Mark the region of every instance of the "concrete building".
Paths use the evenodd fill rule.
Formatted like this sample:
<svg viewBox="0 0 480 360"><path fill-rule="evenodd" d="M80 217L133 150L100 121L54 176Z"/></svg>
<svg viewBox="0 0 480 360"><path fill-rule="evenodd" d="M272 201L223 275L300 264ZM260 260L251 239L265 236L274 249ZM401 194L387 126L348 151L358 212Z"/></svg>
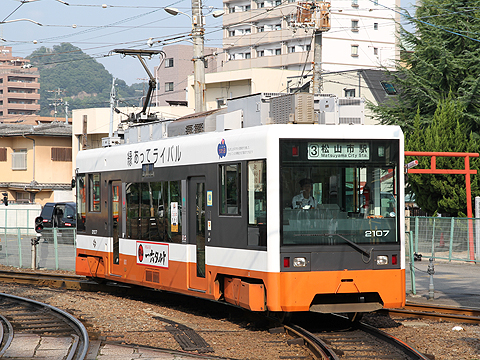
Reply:
<svg viewBox="0 0 480 360"><path fill-rule="evenodd" d="M34 115L40 108L39 102L40 96L39 92L40 86L39 80L40 76L37 68L31 67L29 60L13 56L12 51L12 47L4 46L0 46L0 120L24 118L26 116Z"/></svg>
<svg viewBox="0 0 480 360"><path fill-rule="evenodd" d="M263 68L254 68L250 69L246 69L205 74L206 88L206 110L211 110L219 108L225 105L228 99L249 95L262 92L274 93L287 92L289 77L293 77L297 75L298 71ZM188 79L188 103L194 105L193 74Z"/></svg>
<svg viewBox="0 0 480 360"><path fill-rule="evenodd" d="M291 26L295 22L298 5L294 0L223 0L224 11L223 20L224 33L223 38L224 55L220 65L222 71L262 67L295 70L304 75L311 75L313 56L313 31ZM331 29L323 33L322 50L322 71L329 72L363 69L372 69L382 67L393 68L393 60L399 58L396 34L400 14L394 10L400 6L400 0L385 0L381 2L368 0L350 0L346 1L332 0L330 17Z"/></svg>
<svg viewBox="0 0 480 360"><path fill-rule="evenodd" d="M228 99L259 93L289 93L298 88L304 80L295 70L255 68L249 69L219 72L206 75L206 110L212 110L223 106ZM338 97L360 97L374 104L381 103L396 95L395 83L381 70L374 70L364 69L329 73L324 75L323 81L324 85L323 94L332 94ZM366 107L365 112L365 125L378 124L373 118L371 113ZM193 76L189 76L189 103L194 103Z"/></svg>
<svg viewBox="0 0 480 360"><path fill-rule="evenodd" d="M183 106L187 106L187 95L186 93L188 76L193 74L193 45L169 45L162 48L166 55L164 62L160 65L155 67L155 76L157 83L157 88L152 99L152 103L157 106L178 105ZM217 58L212 54L221 52L221 49L205 47L203 52L206 54L205 69L206 73L217 72Z"/></svg>
<svg viewBox="0 0 480 360"><path fill-rule="evenodd" d="M0 124L0 186L0 193L7 192L9 203L35 203L43 205L50 201L70 201L74 199L71 188L72 172L72 144L71 140L72 126L61 122L31 126L24 124Z"/></svg>

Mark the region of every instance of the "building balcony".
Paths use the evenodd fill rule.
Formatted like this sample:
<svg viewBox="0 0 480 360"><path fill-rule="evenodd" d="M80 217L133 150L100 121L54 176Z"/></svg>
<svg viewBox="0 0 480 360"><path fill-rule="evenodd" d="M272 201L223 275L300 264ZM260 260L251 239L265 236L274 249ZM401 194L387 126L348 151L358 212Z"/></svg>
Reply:
<svg viewBox="0 0 480 360"><path fill-rule="evenodd" d="M252 58L248 59L232 60L228 61L224 64L223 71L237 70L241 69L252 68L260 68L264 67L271 68L280 68L283 66L296 65L303 64L310 61L306 59L306 52L298 52L296 53L292 53L279 55L265 56Z"/></svg>
<svg viewBox="0 0 480 360"><path fill-rule="evenodd" d="M296 14L296 4L292 3L287 5L274 8L263 8L253 9L249 11L230 13L223 15L223 26L228 27L240 23L260 23L274 19L281 18L290 14ZM267 13L266 11L267 9L273 9Z"/></svg>
<svg viewBox="0 0 480 360"><path fill-rule="evenodd" d="M279 30L275 30L259 32L245 35L235 36L224 38L224 42L223 46L225 50L231 50L236 48L247 47L253 44L260 46L264 44L273 44L282 42L286 43L293 40L302 42L306 42L302 39L309 39L306 43L310 43L311 39L311 33L306 33L304 32L299 34L294 38L292 38L292 33L291 29L283 29ZM235 46L231 46L232 43Z"/></svg>
<svg viewBox="0 0 480 360"><path fill-rule="evenodd" d="M16 88L23 89L27 88L34 89L40 89L40 83L38 82L25 82L11 81L7 81L5 85L9 88Z"/></svg>
<svg viewBox="0 0 480 360"><path fill-rule="evenodd" d="M40 105L38 104L17 104L11 103L5 104L4 102L4 108L8 109L6 110L7 114L9 110L23 110L36 111L40 110Z"/></svg>
<svg viewBox="0 0 480 360"><path fill-rule="evenodd" d="M36 100L40 100L40 94L38 93L21 93L11 92L5 93L5 91L3 95L1 95L0 94L0 98L2 96L5 100L10 99L18 99L22 100L23 99Z"/></svg>

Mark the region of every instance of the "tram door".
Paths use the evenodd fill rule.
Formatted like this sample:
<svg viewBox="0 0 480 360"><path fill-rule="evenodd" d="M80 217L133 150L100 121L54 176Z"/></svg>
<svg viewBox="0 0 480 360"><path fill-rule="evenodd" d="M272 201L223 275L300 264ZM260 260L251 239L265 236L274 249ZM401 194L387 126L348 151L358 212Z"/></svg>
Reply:
<svg viewBox="0 0 480 360"><path fill-rule="evenodd" d="M121 275L121 268L119 252L119 238L121 237L122 223L121 225L122 211L122 185L120 181L111 182L110 204L110 208L109 215L111 218L111 223L112 245L111 249L112 253L112 256L110 260L111 268L111 274L116 275Z"/></svg>
<svg viewBox="0 0 480 360"><path fill-rule="evenodd" d="M188 204L188 214L187 218L188 224L188 243L196 245L191 251L195 252L190 254L190 259L195 259L195 264L189 264L188 273L188 285L190 289L202 291L206 291L206 287L207 283L206 279L205 262L205 233L206 220L205 216L206 212L206 200L205 177L191 177L188 183L188 196L187 200Z"/></svg>

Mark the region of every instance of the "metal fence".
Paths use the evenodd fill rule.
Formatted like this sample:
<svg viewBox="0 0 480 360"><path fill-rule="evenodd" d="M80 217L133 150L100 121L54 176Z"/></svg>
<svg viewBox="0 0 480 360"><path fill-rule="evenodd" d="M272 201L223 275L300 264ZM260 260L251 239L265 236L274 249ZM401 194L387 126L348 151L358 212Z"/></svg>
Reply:
<svg viewBox="0 0 480 360"><path fill-rule="evenodd" d="M442 260L470 262L480 262L480 219L425 217L406 217L406 263L414 264L413 257L417 254L426 259L431 258ZM22 268L30 268L32 264L32 249L31 240L37 236L34 230L34 218L39 215L39 209L12 209L8 212L0 210L0 264ZM36 259L37 268L44 269L68 270L73 271L75 267L76 243L76 234L75 229L70 228L44 229L36 250ZM25 223L25 226L18 226L19 223ZM16 225L10 226L13 222Z"/></svg>
<svg viewBox="0 0 480 360"><path fill-rule="evenodd" d="M452 260L459 261L480 262L480 219L462 218L422 217L406 217L406 233L407 255L408 257L412 248L413 252L426 258L431 258L452 261Z"/></svg>
<svg viewBox="0 0 480 360"><path fill-rule="evenodd" d="M0 264L20 268L31 268L34 263L37 269L45 269L64 270L75 271L76 244L75 241L76 238L75 229L69 228L62 228L44 229L34 252L32 244L32 239L36 239L36 234L33 228L18 227L14 228L8 227L0 227Z"/></svg>
<svg viewBox="0 0 480 360"><path fill-rule="evenodd" d="M0 225L1 233L6 233L15 235L18 233L18 229L21 229L21 232L35 237L34 224L35 226L35 218L39 216L42 209L41 205L35 204L14 204L7 206L0 206Z"/></svg>

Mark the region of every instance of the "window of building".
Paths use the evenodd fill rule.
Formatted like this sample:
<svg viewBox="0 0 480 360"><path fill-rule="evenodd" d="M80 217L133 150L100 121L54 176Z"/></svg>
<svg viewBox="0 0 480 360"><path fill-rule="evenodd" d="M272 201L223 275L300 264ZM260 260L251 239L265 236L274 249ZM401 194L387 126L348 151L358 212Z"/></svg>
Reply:
<svg viewBox="0 0 480 360"><path fill-rule="evenodd" d="M251 28L246 28L248 29L244 29L244 34L251 34Z"/></svg>
<svg viewBox="0 0 480 360"><path fill-rule="evenodd" d="M358 57L358 53L359 47L358 45L351 45L351 56L356 57Z"/></svg>
<svg viewBox="0 0 480 360"><path fill-rule="evenodd" d="M217 104L217 108L221 108L226 106L226 99L224 98L217 98L216 100Z"/></svg>
<svg viewBox="0 0 480 360"><path fill-rule="evenodd" d="M54 161L72 161L72 149L70 148L53 148L52 146L51 151L51 160Z"/></svg>
<svg viewBox="0 0 480 360"><path fill-rule="evenodd" d="M251 58L251 54L252 53L248 52L246 53L245 54L245 59L250 59Z"/></svg>
<svg viewBox="0 0 480 360"><path fill-rule="evenodd" d="M264 26L259 26L257 29L258 32L264 32L265 28Z"/></svg>
<svg viewBox="0 0 480 360"><path fill-rule="evenodd" d="M281 48L277 48L276 50L275 48L275 55L281 55Z"/></svg>
<svg viewBox="0 0 480 360"><path fill-rule="evenodd" d="M288 47L288 52L290 53L294 53L295 51L295 46L290 46L292 47Z"/></svg>
<svg viewBox="0 0 480 360"><path fill-rule="evenodd" d="M172 82L166 82L165 85L165 92L170 92L174 90L174 83Z"/></svg>
<svg viewBox="0 0 480 360"><path fill-rule="evenodd" d="M274 4L276 5L274 6L278 6L282 4L282 0L275 0Z"/></svg>
<svg viewBox="0 0 480 360"><path fill-rule="evenodd" d="M374 47L373 49L374 55L378 55L378 48Z"/></svg>
<svg viewBox="0 0 480 360"><path fill-rule="evenodd" d="M244 11L250 11L251 9L251 5L245 5L244 7Z"/></svg>
<svg viewBox="0 0 480 360"><path fill-rule="evenodd" d="M2 162L6 162L7 160L7 148L0 148L0 161Z"/></svg>
<svg viewBox="0 0 480 360"><path fill-rule="evenodd" d="M100 174L90 174L89 177L88 190L89 200L89 204L88 204L90 213L91 212L100 212L101 208L101 203Z"/></svg>
<svg viewBox="0 0 480 360"><path fill-rule="evenodd" d="M265 7L265 3L263 2L259 2L258 4L258 8L264 8Z"/></svg>
<svg viewBox="0 0 480 360"><path fill-rule="evenodd" d="M378 30L378 23L374 23L374 27L373 25L374 30Z"/></svg>
<svg viewBox="0 0 480 360"><path fill-rule="evenodd" d="M347 97L355 97L355 89L344 89L344 96Z"/></svg>
<svg viewBox="0 0 480 360"><path fill-rule="evenodd" d="M233 6L229 8L229 13L235 13L235 6Z"/></svg>
<svg viewBox="0 0 480 360"><path fill-rule="evenodd" d="M16 192L15 197L16 202L19 203L30 203L31 201L30 197L30 193L26 192Z"/></svg>
<svg viewBox="0 0 480 360"><path fill-rule="evenodd" d="M3 100L0 100L0 105L3 105Z"/></svg>
<svg viewBox="0 0 480 360"><path fill-rule="evenodd" d="M257 52L258 56L259 57L263 57L264 55L264 50L261 50Z"/></svg>
<svg viewBox="0 0 480 360"><path fill-rule="evenodd" d="M311 49L311 45L309 44L305 46L305 50L308 51L312 50Z"/></svg>
<svg viewBox="0 0 480 360"><path fill-rule="evenodd" d="M386 81L381 81L381 84L383 88L387 94L388 95L396 95L397 93L397 92L393 84L392 83L384 82Z"/></svg>
<svg viewBox="0 0 480 360"><path fill-rule="evenodd" d="M355 32L358 32L359 30L359 21L357 20L351 20L351 30Z"/></svg>
<svg viewBox="0 0 480 360"><path fill-rule="evenodd" d="M241 163L234 164L221 165L219 166L220 178L220 215L241 215Z"/></svg>
<svg viewBox="0 0 480 360"><path fill-rule="evenodd" d="M275 24L274 26L274 30L281 30L281 24Z"/></svg>
<svg viewBox="0 0 480 360"><path fill-rule="evenodd" d="M235 35L235 30L231 30L228 32L229 36L230 37L236 36Z"/></svg>
<svg viewBox="0 0 480 360"><path fill-rule="evenodd" d="M169 68L174 66L174 59L172 58L167 58L169 59L165 59L165 68Z"/></svg>
<svg viewBox="0 0 480 360"><path fill-rule="evenodd" d="M12 170L27 170L27 149L15 149L13 153L12 154Z"/></svg>

